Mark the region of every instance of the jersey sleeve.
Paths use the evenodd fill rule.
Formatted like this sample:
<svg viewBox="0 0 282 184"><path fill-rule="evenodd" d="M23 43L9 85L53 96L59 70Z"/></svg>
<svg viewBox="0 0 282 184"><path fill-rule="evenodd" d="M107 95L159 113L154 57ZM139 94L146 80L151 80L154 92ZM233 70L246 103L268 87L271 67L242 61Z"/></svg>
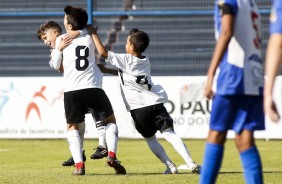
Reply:
<svg viewBox="0 0 282 184"><path fill-rule="evenodd" d="M282 2L278 1L273 3L272 9L270 17L270 34L272 34L277 33L282 34Z"/></svg>
<svg viewBox="0 0 282 184"><path fill-rule="evenodd" d="M51 67L55 69L55 70L59 70L60 68L61 62L63 58L62 57L62 52L58 51L60 50L54 49L51 53L51 61L49 62L50 66Z"/></svg>
<svg viewBox="0 0 282 184"><path fill-rule="evenodd" d="M106 58L106 62L111 63L109 64L113 65L118 68L122 70L126 68L127 54L119 54L109 51L108 52L108 58Z"/></svg>
<svg viewBox="0 0 282 184"><path fill-rule="evenodd" d="M222 0L218 1L218 7L220 11L221 16L226 14L230 14L235 15L237 14L238 8L237 1L235 0Z"/></svg>
<svg viewBox="0 0 282 184"><path fill-rule="evenodd" d="M56 48L52 50L51 55L51 59L49 63L50 67L56 70L59 70L60 68L61 62L63 58L62 56L62 52L58 50L58 45L59 45L61 40L61 36L57 38L56 41L56 45L55 43L56 47L55 45Z"/></svg>

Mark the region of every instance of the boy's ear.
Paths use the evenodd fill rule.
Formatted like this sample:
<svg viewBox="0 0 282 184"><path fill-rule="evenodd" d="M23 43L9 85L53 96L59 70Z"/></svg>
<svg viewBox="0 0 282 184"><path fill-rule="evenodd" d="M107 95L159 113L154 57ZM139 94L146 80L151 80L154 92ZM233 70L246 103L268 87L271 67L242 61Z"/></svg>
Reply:
<svg viewBox="0 0 282 184"><path fill-rule="evenodd" d="M132 44L130 44L130 47L133 52L134 50L134 45Z"/></svg>
<svg viewBox="0 0 282 184"><path fill-rule="evenodd" d="M54 30L54 33L57 37L60 36L60 35L57 30Z"/></svg>

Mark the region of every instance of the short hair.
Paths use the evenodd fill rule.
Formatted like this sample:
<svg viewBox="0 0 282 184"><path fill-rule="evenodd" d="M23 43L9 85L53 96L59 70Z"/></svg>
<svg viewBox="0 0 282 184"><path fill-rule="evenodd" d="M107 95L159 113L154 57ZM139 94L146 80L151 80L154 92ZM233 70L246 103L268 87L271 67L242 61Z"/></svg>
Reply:
<svg viewBox="0 0 282 184"><path fill-rule="evenodd" d="M54 21L48 21L45 23L40 25L39 29L37 31L37 36L39 40L42 40L42 36L45 35L46 31L50 29L54 29L55 30L61 35L62 33L62 29L58 23Z"/></svg>
<svg viewBox="0 0 282 184"><path fill-rule="evenodd" d="M67 23L72 25L74 31L75 30L80 30L84 28L85 28L86 25L88 20L88 16L86 10L80 7L76 7L68 5L64 8L64 11L67 16Z"/></svg>
<svg viewBox="0 0 282 184"><path fill-rule="evenodd" d="M129 36L130 36L129 40L132 45L133 43L134 49L134 51L139 53L143 53L146 49L148 46L150 41L149 37L147 33L143 31L141 31L138 29L134 29L136 28L129 30Z"/></svg>

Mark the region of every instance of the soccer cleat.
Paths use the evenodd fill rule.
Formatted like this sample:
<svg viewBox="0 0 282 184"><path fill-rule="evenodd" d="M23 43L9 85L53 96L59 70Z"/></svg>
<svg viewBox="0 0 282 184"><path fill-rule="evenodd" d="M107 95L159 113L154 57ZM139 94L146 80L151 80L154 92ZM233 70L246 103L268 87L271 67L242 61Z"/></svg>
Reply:
<svg viewBox="0 0 282 184"><path fill-rule="evenodd" d="M107 149L103 147L100 145L98 147L93 150L97 150L89 157L92 159L101 159L105 157L107 157L108 153Z"/></svg>
<svg viewBox="0 0 282 184"><path fill-rule="evenodd" d="M73 172L72 175L85 175L85 164L82 162L78 163L76 165L76 171Z"/></svg>
<svg viewBox="0 0 282 184"><path fill-rule="evenodd" d="M167 167L167 169L162 173L165 174L177 174L178 172L177 168L173 163L173 166L171 167Z"/></svg>
<svg viewBox="0 0 282 184"><path fill-rule="evenodd" d="M62 163L62 166L73 166L75 164L73 158L74 157L70 157L70 158ZM84 149L82 153L83 153L83 162L87 161L86 160L85 151Z"/></svg>
<svg viewBox="0 0 282 184"><path fill-rule="evenodd" d="M116 174L118 174L125 175L126 173L126 169L122 166L120 161L117 160L117 158L113 158L109 156L108 155L108 159L107 162L108 166L113 167L115 170Z"/></svg>
<svg viewBox="0 0 282 184"><path fill-rule="evenodd" d="M188 168L190 169L192 173L200 174L201 168L201 166L197 164L196 164L193 166Z"/></svg>

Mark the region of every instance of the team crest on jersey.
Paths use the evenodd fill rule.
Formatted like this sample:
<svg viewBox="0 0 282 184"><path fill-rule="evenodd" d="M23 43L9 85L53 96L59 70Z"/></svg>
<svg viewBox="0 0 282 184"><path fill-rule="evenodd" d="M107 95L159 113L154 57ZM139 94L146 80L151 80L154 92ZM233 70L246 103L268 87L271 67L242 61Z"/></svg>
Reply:
<svg viewBox="0 0 282 184"><path fill-rule="evenodd" d="M272 22L272 23L276 21L277 19L277 15L275 9L272 9L271 11L270 18L270 22Z"/></svg>

